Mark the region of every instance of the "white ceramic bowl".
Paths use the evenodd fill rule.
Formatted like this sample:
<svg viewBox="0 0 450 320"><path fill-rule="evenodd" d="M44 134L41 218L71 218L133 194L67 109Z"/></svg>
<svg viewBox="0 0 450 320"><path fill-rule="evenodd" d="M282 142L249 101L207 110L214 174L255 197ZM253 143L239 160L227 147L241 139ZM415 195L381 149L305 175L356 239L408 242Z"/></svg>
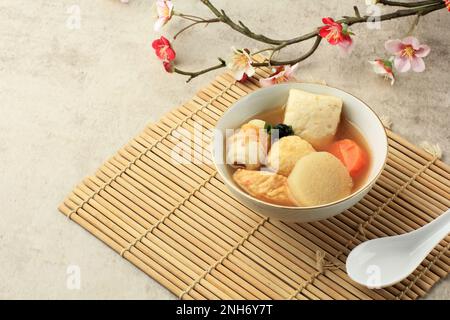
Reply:
<svg viewBox="0 0 450 320"><path fill-rule="evenodd" d="M386 133L383 125L375 113L363 102L350 94L338 89L324 85L301 83L286 83L258 90L237 101L221 118L217 123L212 145L212 156L214 164L229 190L246 206L263 215L279 220L301 222L307 222L325 219L334 216L351 207L361 200L374 184L381 173L386 162L388 145ZM225 161L224 143L225 129L237 129L247 120L262 112L282 106L287 101L288 93L291 88L299 89L313 93L331 95L339 97L343 100L343 112L346 118L357 126L365 138L370 148L371 154L371 165L367 180L362 187L347 197L337 201L323 205L307 207L291 207L272 204L259 200L247 194L235 184Z"/></svg>

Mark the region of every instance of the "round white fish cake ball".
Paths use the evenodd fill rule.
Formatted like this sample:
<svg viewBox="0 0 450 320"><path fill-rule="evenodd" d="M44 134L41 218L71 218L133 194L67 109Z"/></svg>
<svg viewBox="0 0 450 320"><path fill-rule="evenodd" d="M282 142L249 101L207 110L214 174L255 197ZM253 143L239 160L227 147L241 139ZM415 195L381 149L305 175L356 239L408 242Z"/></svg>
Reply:
<svg viewBox="0 0 450 320"><path fill-rule="evenodd" d="M269 167L275 171L279 174L286 176L290 174L298 160L310 153L315 152L315 150L310 143L298 136L294 135L290 136L287 136L280 139L273 144L268 155L268 159L267 159Z"/></svg>
<svg viewBox="0 0 450 320"><path fill-rule="evenodd" d="M343 198L351 194L353 183L351 178L347 170L341 161L328 152L317 152L309 154L298 160L288 178L288 185L292 194L301 206L310 206L321 205L333 202Z"/></svg>

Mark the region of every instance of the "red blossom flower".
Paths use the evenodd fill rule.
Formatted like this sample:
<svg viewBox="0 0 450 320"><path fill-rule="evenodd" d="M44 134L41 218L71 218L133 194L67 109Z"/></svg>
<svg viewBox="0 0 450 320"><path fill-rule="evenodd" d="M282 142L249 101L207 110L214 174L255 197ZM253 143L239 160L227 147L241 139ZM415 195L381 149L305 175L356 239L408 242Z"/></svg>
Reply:
<svg viewBox="0 0 450 320"><path fill-rule="evenodd" d="M348 52L351 50L353 42L350 36L352 33L348 29L347 25L335 22L331 17L322 18L322 22L326 25L319 30L319 35L324 38L332 45L339 45L343 50Z"/></svg>
<svg viewBox="0 0 450 320"><path fill-rule="evenodd" d="M450 12L450 0L445 0L445 4L449 12Z"/></svg>
<svg viewBox="0 0 450 320"><path fill-rule="evenodd" d="M240 80L238 80L238 82L243 83L247 81L249 77L248 76L245 72Z"/></svg>
<svg viewBox="0 0 450 320"><path fill-rule="evenodd" d="M152 46L158 58L164 62L169 62L174 60L176 56L176 54L171 45L168 39L167 39L163 36L160 37L162 38L158 39L157 39L152 42Z"/></svg>
<svg viewBox="0 0 450 320"><path fill-rule="evenodd" d="M171 73L173 73L173 67L174 67L172 62L170 62L164 61L163 64L163 66L166 72Z"/></svg>

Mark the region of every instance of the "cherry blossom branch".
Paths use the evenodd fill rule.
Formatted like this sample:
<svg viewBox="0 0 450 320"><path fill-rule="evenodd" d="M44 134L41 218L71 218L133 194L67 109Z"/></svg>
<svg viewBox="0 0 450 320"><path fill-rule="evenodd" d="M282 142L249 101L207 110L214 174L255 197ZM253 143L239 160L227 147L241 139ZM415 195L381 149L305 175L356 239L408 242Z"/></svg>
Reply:
<svg viewBox="0 0 450 320"><path fill-rule="evenodd" d="M284 44L289 45L310 39L317 35L318 30L309 33L301 36L286 40L282 40L270 38L261 34L257 34L252 31L241 21L235 22L228 16L224 10L219 10L208 0L201 0L201 2L207 6L214 15L224 23L228 25L233 29L246 36L255 40L269 44L278 45ZM394 16L384 15L380 16L380 21L388 20L411 15L416 15L418 9L417 7L430 4L442 6L434 10L440 9L445 7L444 1L438 0L434 0L422 1L414 3L408 3L389 1L379 0L378 2L385 5L396 6L413 7L409 13L399 11L393 12ZM347 17L337 22L349 24L347 19L351 21L352 24L368 21L372 16L358 16L354 17ZM352 20L356 18L361 20L357 22ZM395 16L398 12L399 16Z"/></svg>
<svg viewBox="0 0 450 320"><path fill-rule="evenodd" d="M414 2L402 2L394 1L382 0L378 0L377 3L385 5L390 6L407 7L410 8L428 5L432 4L436 4L443 1L435 0L422 1Z"/></svg>
<svg viewBox="0 0 450 320"><path fill-rule="evenodd" d="M236 23L222 10L217 9L209 0L201 0L210 10L216 17L218 21L226 24L238 32L252 39L275 46L257 51L258 53L266 51L272 51L267 62L251 64L256 67L290 65L295 64L304 60L311 56L318 48L322 39L319 35L320 26L310 32L294 38L286 40L281 40L270 38L261 34L257 34L250 30L243 22L239 21ZM379 0L378 3L391 6L395 6L408 7L408 9L401 9L376 17L378 21L384 21L411 16L422 16L432 12L446 7L444 1L434 0L407 3L391 1ZM280 61L271 59L275 53L288 46L308 40L313 38L317 38L308 52L292 60ZM189 76L187 82L198 76L208 72L222 68L226 66L224 59L219 58L220 64L197 71L185 71L177 68L173 68L173 72ZM357 7L354 6L355 16L347 16L335 22L342 24L353 25L370 21L375 17L366 15L361 16Z"/></svg>
<svg viewBox="0 0 450 320"><path fill-rule="evenodd" d="M251 64L255 67L279 66L284 65L292 65L302 61L306 59L314 53L318 47L322 39L320 36L316 36L316 39L313 45L308 52L297 58L292 60L282 61L276 61L269 58L268 62L258 63ZM196 77L208 72L222 68L226 66L226 62L222 58L218 58L220 63L214 66L198 71L191 72L182 70L177 68L173 68L173 72L180 74L189 76L188 80L185 82L189 82Z"/></svg>

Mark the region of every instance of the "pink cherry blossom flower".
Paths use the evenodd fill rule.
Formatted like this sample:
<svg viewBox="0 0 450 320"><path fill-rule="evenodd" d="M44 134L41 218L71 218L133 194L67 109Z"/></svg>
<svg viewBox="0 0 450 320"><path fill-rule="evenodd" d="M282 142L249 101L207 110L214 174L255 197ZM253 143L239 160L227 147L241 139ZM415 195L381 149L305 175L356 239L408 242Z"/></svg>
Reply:
<svg viewBox="0 0 450 320"><path fill-rule="evenodd" d="M376 59L368 62L373 66L373 69L375 73L383 76L391 81L391 85L393 85L395 81L395 79L392 68L392 60Z"/></svg>
<svg viewBox="0 0 450 320"><path fill-rule="evenodd" d="M157 15L158 13L158 18L154 25L154 29L155 31L159 31L171 18L173 13L173 6L174 8L172 1L168 0L157 0L156 3Z"/></svg>
<svg viewBox="0 0 450 320"><path fill-rule="evenodd" d="M231 59L227 64L228 68L232 71L233 75L236 80L240 81L246 76L251 77L255 74L255 70L252 64L253 62L248 49L239 50L232 48L234 53Z"/></svg>
<svg viewBox="0 0 450 320"><path fill-rule="evenodd" d="M430 51L430 47L423 44L421 45L415 37L410 36L400 40L398 39L394 40L390 40L386 41L385 46L386 50L395 55L394 61L394 65L396 69L400 72L406 72L411 69L416 72L423 72L425 69L425 64L423 58L427 56Z"/></svg>
<svg viewBox="0 0 450 320"><path fill-rule="evenodd" d="M270 77L264 79L260 79L260 84L262 87L266 87L285 82L295 81L296 80L294 76L295 71L298 69L299 64L298 63L292 66L287 65L283 66L280 66L274 69L273 68L273 72Z"/></svg>

